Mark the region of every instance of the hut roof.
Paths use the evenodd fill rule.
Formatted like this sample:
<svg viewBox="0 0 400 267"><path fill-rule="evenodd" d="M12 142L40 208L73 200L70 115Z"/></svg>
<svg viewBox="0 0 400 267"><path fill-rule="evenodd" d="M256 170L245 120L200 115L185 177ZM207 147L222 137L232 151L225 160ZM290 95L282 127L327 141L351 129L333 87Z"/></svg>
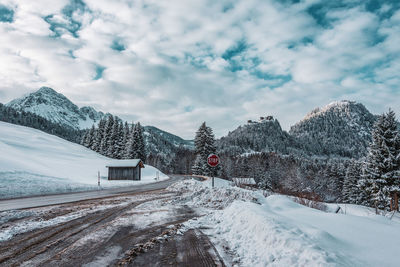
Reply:
<svg viewBox="0 0 400 267"><path fill-rule="evenodd" d="M138 165L142 168L144 168L144 164L143 164L142 160L138 159L131 159L127 160L113 160L108 163L106 167L137 167Z"/></svg>

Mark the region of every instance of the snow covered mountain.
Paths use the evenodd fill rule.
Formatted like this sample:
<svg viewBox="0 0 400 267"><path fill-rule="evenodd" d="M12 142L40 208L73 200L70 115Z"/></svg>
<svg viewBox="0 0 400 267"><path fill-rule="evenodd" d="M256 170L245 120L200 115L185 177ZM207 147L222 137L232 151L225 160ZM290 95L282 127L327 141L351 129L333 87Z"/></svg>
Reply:
<svg viewBox="0 0 400 267"><path fill-rule="evenodd" d="M239 154L257 152L268 152L272 151L286 154L293 150L295 150L298 146L295 139L290 136L287 132L282 129L277 119L275 119L271 116L261 117L259 122L252 121L248 121L248 123L239 127L233 131L228 133L228 135L216 141L219 151L229 153Z"/></svg>
<svg viewBox="0 0 400 267"><path fill-rule="evenodd" d="M322 108L317 108L312 111L302 120L291 127L289 133L301 143L304 149L316 154L335 155L358 158L366 155L367 148L371 138L371 133L376 117L369 112L362 104L351 101L343 100L344 101L333 102Z"/></svg>
<svg viewBox="0 0 400 267"><path fill-rule="evenodd" d="M70 126L75 129L85 129L89 128L100 120L106 114L97 111L91 107L84 107L80 108L63 95L48 87L41 87L39 90L28 95L11 101L6 106L14 108L14 109L33 113L47 119L52 122L62 125Z"/></svg>
<svg viewBox="0 0 400 267"><path fill-rule="evenodd" d="M276 152L284 154L336 156L353 157L359 158L365 155L371 138L371 130L376 119L362 104L351 101L345 101L334 102L322 108L317 108L310 112L304 119L292 126L289 132L283 131L278 121L271 116L261 117L258 122L250 121L244 125L239 127L217 141L220 153L239 154L257 152ZM97 111L91 107L84 107L80 108L63 95L48 87L42 87L37 91L26 96L12 101L5 105L21 111L31 112L60 125L70 126L74 129L85 129L95 124L102 118L108 115ZM186 140L152 126L145 126L144 131L148 152L155 155L172 155L177 147L182 147L192 149L194 146L193 141Z"/></svg>
<svg viewBox="0 0 400 267"><path fill-rule="evenodd" d="M175 147L179 147L181 146L185 148L193 149L194 147L194 141L192 140L185 140L180 137L152 126L144 126L144 130L145 138L148 144L152 143L149 141L152 139L159 139L159 141L164 143L168 143L174 146Z"/></svg>
<svg viewBox="0 0 400 267"><path fill-rule="evenodd" d="M368 145L371 139L371 133L376 117L367 110L364 105L352 101L342 100L344 101L333 102L322 108L316 108L308 114L302 120L291 127L289 133L282 130L278 121L271 116L261 117L259 121L253 121L249 120L247 124L239 127L217 141L219 151L237 155L237 154L257 152L276 152L284 154L294 154L302 156L307 155L333 156L359 158L366 155Z"/></svg>
<svg viewBox="0 0 400 267"><path fill-rule="evenodd" d="M67 126L77 130L90 128L93 124L97 124L102 118L112 115L108 113L106 114L97 111L91 107L84 107L80 108L63 95L48 87L41 87L39 90L26 96L11 101L6 106L15 110L33 113L51 122L61 126ZM144 131L146 146L148 153L165 157L169 157L174 154L177 148L182 147L190 149L194 147L193 141L185 140L177 136L159 129L153 126L145 126Z"/></svg>

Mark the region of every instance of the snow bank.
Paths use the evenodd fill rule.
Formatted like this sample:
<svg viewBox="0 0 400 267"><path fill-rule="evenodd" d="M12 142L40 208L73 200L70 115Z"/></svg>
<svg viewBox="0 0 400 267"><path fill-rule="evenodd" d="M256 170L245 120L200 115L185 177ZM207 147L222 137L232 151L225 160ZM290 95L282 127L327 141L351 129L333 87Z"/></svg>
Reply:
<svg viewBox="0 0 400 267"><path fill-rule="evenodd" d="M0 198L14 197L32 195L97 189L97 174L99 170L102 177L101 184L102 188L115 187L119 187L154 182L158 170L151 166L147 165L142 170L142 181L108 181L106 177L107 173L106 165L113 161L112 160L84 147L38 130L26 127L0 122L0 167ZM160 172L160 180L169 178Z"/></svg>
<svg viewBox="0 0 400 267"><path fill-rule="evenodd" d="M183 202L193 206L217 209L225 208L235 200L244 200L256 202L259 197L263 196L256 192L239 188L227 186L228 181L221 179L215 178L215 184L218 185L214 188L211 187L211 181L200 182L195 180L185 180L172 185L167 188L168 191L178 193L178 197L174 200L177 202Z"/></svg>
<svg viewBox="0 0 400 267"><path fill-rule="evenodd" d="M222 181L221 187L211 188L210 181L200 182L193 180L185 180L172 185L167 189L178 193L179 197L175 201L182 204L200 208L201 213L206 215L190 220L184 224L184 229L199 228L209 236L221 255L227 263L236 266L389 266L398 266L398 254L400 246L400 223L394 216L392 220L386 217L372 214L372 209L355 205L348 205L344 208L347 214L325 212L304 206L294 202L289 196L272 195L265 198L261 193L230 186ZM336 210L338 204L328 204L328 211Z"/></svg>
<svg viewBox="0 0 400 267"><path fill-rule="evenodd" d="M335 213L339 206L341 208L340 209L338 213L343 214L358 216L365 217L380 218L383 216L390 219L391 220L400 223L400 213L398 212L395 213L382 210L379 210L380 214L378 216L376 213L375 208L373 208L365 206L353 204L348 204L342 203L338 204L334 203L325 203L323 204L327 206L327 211L330 212Z"/></svg>
<svg viewBox="0 0 400 267"><path fill-rule="evenodd" d="M216 222L215 233L223 237L230 249L235 251L239 257L235 260L242 266L331 266L334 259L337 263L337 256L326 251L317 245L312 238L298 228L274 217L263 207L256 204L236 201L228 208L222 212L215 214L213 220Z"/></svg>
<svg viewBox="0 0 400 267"><path fill-rule="evenodd" d="M232 182L224 179L218 178L214 178L214 187L225 188L232 187ZM207 187L212 188L212 178L208 177L207 178L202 184Z"/></svg>
<svg viewBox="0 0 400 267"><path fill-rule="evenodd" d="M398 266L397 256L400 245L400 224L381 216L365 217L324 212L306 207L295 203L286 196L274 195L259 200L260 204L241 201L234 201L227 209L215 211L209 215L188 223L187 227L208 226L212 228L207 234L212 235L214 243L220 248L227 247L237 255L233 262L241 266Z"/></svg>

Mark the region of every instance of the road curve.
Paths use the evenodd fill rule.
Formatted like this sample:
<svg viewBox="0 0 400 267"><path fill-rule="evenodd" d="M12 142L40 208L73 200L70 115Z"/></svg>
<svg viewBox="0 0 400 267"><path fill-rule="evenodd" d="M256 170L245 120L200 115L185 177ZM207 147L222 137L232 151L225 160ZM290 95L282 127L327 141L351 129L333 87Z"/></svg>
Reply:
<svg viewBox="0 0 400 267"><path fill-rule="evenodd" d="M22 209L32 208L46 206L59 204L75 202L84 200L93 199L116 196L128 193L139 193L143 192L163 189L176 182L184 179L187 177L175 175L170 177L168 180L147 184L118 188L105 189L96 191L79 192L73 193L65 193L53 195L38 196L4 200L0 200L0 212L9 210Z"/></svg>

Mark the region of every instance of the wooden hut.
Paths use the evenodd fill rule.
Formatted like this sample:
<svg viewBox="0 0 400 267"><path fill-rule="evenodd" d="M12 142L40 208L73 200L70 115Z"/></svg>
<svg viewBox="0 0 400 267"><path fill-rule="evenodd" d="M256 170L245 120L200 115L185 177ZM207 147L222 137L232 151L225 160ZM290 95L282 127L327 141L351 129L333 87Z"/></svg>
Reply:
<svg viewBox="0 0 400 267"><path fill-rule="evenodd" d="M108 169L108 180L141 180L141 168L145 168L143 162L139 159L133 159L131 160L117 160L113 161L105 167L109 168Z"/></svg>

